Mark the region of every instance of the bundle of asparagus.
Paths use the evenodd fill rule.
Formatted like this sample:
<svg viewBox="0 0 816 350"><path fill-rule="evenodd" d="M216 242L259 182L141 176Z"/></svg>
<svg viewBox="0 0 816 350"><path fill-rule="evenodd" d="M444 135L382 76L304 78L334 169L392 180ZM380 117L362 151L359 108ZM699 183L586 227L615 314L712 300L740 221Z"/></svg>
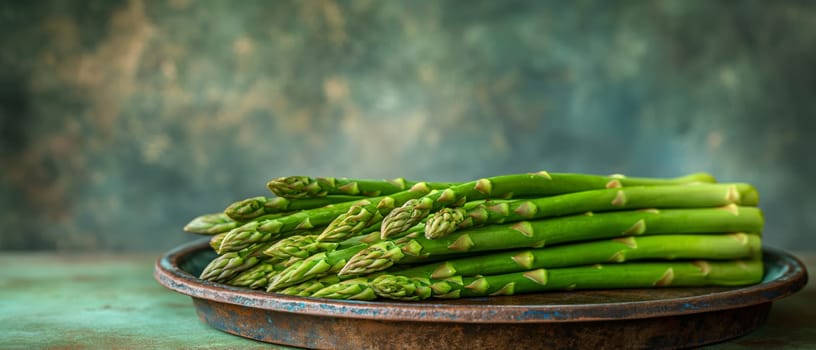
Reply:
<svg viewBox="0 0 816 350"><path fill-rule="evenodd" d="M231 203L223 212L199 216L184 227L187 232L212 235L210 244L219 255L201 272L202 279L282 294L341 299L372 300L380 298L406 300L502 295L560 290L614 288L646 288L676 286L737 286L757 283L762 279L761 238L763 219L755 187L744 183L718 183L710 174L698 173L670 179L541 172L505 175L458 183L438 183L404 180L371 180L296 176L273 179L266 186L276 197L255 197Z"/></svg>

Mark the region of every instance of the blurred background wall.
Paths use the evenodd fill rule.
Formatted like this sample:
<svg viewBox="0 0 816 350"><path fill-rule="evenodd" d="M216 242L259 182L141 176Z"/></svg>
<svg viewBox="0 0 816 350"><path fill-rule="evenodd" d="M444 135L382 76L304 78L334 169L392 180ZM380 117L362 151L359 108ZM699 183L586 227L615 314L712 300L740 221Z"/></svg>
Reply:
<svg viewBox="0 0 816 350"><path fill-rule="evenodd" d="M462 181L490 175L540 170L647 176L673 176L707 170L723 181L749 181L759 187L767 220L765 238L767 245L795 250L816 249L816 159L816 1L382 1L366 0L268 1L51 1L0 2L0 250L162 250L194 238L180 229L195 214L218 211L234 200L266 193L265 182L274 176L310 175Z"/></svg>

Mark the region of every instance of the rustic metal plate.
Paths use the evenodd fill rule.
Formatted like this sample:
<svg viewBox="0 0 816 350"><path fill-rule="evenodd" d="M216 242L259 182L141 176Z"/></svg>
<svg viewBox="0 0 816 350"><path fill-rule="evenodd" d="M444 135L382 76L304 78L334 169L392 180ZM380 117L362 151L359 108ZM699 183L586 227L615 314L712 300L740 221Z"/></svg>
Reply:
<svg viewBox="0 0 816 350"><path fill-rule="evenodd" d="M441 349L558 348L572 349L629 348L679 348L699 346L734 338L749 333L765 322L773 301L790 295L802 289L807 281L807 273L803 264L793 256L776 250L764 249L765 277L761 284L739 288L712 287L698 288L634 289L558 292L510 296L415 302L374 301L370 302L335 300L287 296L245 289L201 280L196 277L215 254L204 239L181 246L158 258L153 276L165 287L192 297L199 317L213 327L229 333L266 342L310 348L353 349L383 348L404 349L429 348Z"/></svg>

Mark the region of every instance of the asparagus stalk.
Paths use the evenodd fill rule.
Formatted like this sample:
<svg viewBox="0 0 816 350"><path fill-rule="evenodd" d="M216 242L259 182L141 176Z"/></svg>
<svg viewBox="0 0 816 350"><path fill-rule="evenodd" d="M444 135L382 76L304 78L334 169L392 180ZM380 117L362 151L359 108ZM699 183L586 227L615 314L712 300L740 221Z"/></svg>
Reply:
<svg viewBox="0 0 816 350"><path fill-rule="evenodd" d="M299 296L311 296L316 292L326 287L340 282L341 278L336 275L328 275L321 278L313 279L283 289L275 292L279 294Z"/></svg>
<svg viewBox="0 0 816 350"><path fill-rule="evenodd" d="M322 242L334 242L343 240L358 234L362 232L367 233L379 229L378 223L382 220L383 216L389 213L397 205L403 204L392 201L381 201L378 203L371 203L367 201L361 201L359 205L352 206L347 213L339 215L335 220L330 223L317 239ZM462 208L467 209L475 208L483 204L486 201L472 201L464 204ZM424 223L424 219L420 219L420 223ZM411 228L405 232L409 231L414 232Z"/></svg>
<svg viewBox="0 0 816 350"><path fill-rule="evenodd" d="M427 264L394 271L385 271L389 274L406 278L443 279L458 276L496 275L542 268L553 268L606 263L619 263L642 260L657 259L704 259L715 260L758 259L761 255L761 242L758 234L733 233L721 235L678 235L634 237L630 236L608 240L569 244L540 249L502 252L456 259L439 263ZM336 290L347 290L341 286L329 286L342 280L334 274L317 280L307 281L279 292L283 294L344 299L356 293L337 293ZM369 275L364 278L357 278L352 283L359 287L363 286L376 276ZM406 295L414 295L414 291L410 291ZM320 294L315 292L325 288Z"/></svg>
<svg viewBox="0 0 816 350"><path fill-rule="evenodd" d="M293 236L282 239L272 245L263 252L266 255L282 261L287 261L287 267L298 261L322 252L331 252L335 250L347 248L362 244L369 244L381 241L379 231L373 231L368 233L350 238L342 242L320 242L314 240L315 235L299 236ZM408 234L421 232L425 229L423 224L419 224L405 233ZM305 294L299 291L282 292L278 293L305 296ZM310 289L311 293L317 290Z"/></svg>
<svg viewBox="0 0 816 350"><path fill-rule="evenodd" d="M278 272L284 269L285 265L281 263L275 263L271 262L261 262L254 266L246 270L239 273L227 282L226 284L243 287L248 287L251 289L257 289L264 288L268 283L269 279L274 277Z"/></svg>
<svg viewBox="0 0 816 350"><path fill-rule="evenodd" d="M415 301L427 299L433 296L441 298L444 297L451 299L459 297L462 281L460 275L451 282L434 282L438 289L435 295L432 287L432 280L422 278L388 274L383 274L369 281L369 285L378 297L406 301ZM458 283L459 288L447 285ZM448 295L449 291L458 294Z"/></svg>
<svg viewBox="0 0 816 350"><path fill-rule="evenodd" d="M273 244L263 252L268 256L280 259L286 259L293 258L304 259L319 252L335 250L339 243L329 242L317 242L317 235L294 235L282 239Z"/></svg>
<svg viewBox="0 0 816 350"><path fill-rule="evenodd" d="M384 213L388 213L396 205L394 201L380 201L376 203L364 200L353 206L345 213L338 215L317 238L318 241L325 242L334 242L344 240L355 235L365 229L381 222Z"/></svg>
<svg viewBox="0 0 816 350"><path fill-rule="evenodd" d="M346 178L295 176L288 176L271 180L266 184L270 191L280 197L289 198L298 198L321 197L331 195L380 196L399 193L422 182L407 181L403 177L390 180L355 179ZM450 187L452 183L425 182L425 186L438 189Z"/></svg>
<svg viewBox="0 0 816 350"><path fill-rule="evenodd" d="M211 214L204 214L193 219L184 227L184 231L204 235L214 235L228 232L243 225L247 224L247 222L234 220L224 213L213 213ZM258 217L253 220L269 220L279 218L288 215L288 213L275 213Z"/></svg>
<svg viewBox="0 0 816 350"><path fill-rule="evenodd" d="M231 230L240 225L240 223L232 219L223 213L214 213L210 214L206 214L195 217L188 223L184 226L183 230L186 232L207 235L214 235Z"/></svg>
<svg viewBox="0 0 816 350"><path fill-rule="evenodd" d="M618 188L624 186L646 186L669 185L715 182L714 178L709 174L699 173L671 179L645 178L628 178L620 175L610 176L603 176L580 174L558 173L549 173L544 170L537 173L504 175L481 179L456 185L414 200L408 201L400 207L393 210L383 219L381 231L384 238L391 237L413 226L431 212L444 207L478 199L495 198L507 198L515 196L545 196L607 188Z"/></svg>
<svg viewBox="0 0 816 350"><path fill-rule="evenodd" d="M314 297L334 299L355 300L375 300L377 296L369 284L369 278L362 277L341 281L329 285L309 295Z"/></svg>
<svg viewBox="0 0 816 350"><path fill-rule="evenodd" d="M373 231L371 232L350 238L340 242L321 242L317 240L316 235L296 235L284 238L278 241L265 250L263 254L280 259L304 259L320 252L331 251L348 247L363 243L369 244L381 241L379 231ZM419 227L408 231L415 232L424 228L417 226Z"/></svg>
<svg viewBox="0 0 816 350"><path fill-rule="evenodd" d="M359 200L334 204L315 209L303 210L293 214L274 219L252 221L229 232L222 242L218 253L240 250L255 243L268 242L277 238L291 235L295 232L310 229L328 224L334 220L337 216L347 212L353 206L361 204ZM420 197L430 192L430 188L424 183L418 183L407 190L391 195L366 199L364 201L378 204L382 202L387 203L403 203L408 199Z"/></svg>
<svg viewBox="0 0 816 350"><path fill-rule="evenodd" d="M319 208L328 205L351 201L357 201L363 198L359 196L335 195L316 198L290 199L279 197L269 197L261 196L249 198L231 203L223 212L230 218L237 221L248 221L264 215L291 212L302 210Z"/></svg>
<svg viewBox="0 0 816 350"><path fill-rule="evenodd" d="M584 266L548 269L538 269L505 274L470 277L455 276L444 279L411 278L406 276L382 275L373 279L369 285L379 297L401 300L422 300L430 297L451 298L504 295L561 290L672 287L699 286L738 286L758 283L762 279L763 267L761 260L735 261L712 261L699 260L688 262L649 262Z"/></svg>
<svg viewBox="0 0 816 350"><path fill-rule="evenodd" d="M311 252L309 258L297 260L293 257L289 262L289 266L276 277L275 286L269 285L268 291L275 289L280 293L305 296L300 289L282 292L280 288L289 288L316 278L323 278L339 271L348 258L369 245L381 241L378 230L367 234L350 238L340 243L336 243L335 250L329 249L324 250L316 249L312 250L312 245L305 249ZM407 235L417 234L424 231L424 224L421 223L403 233ZM319 241L316 247L332 247L331 243L321 245ZM277 258L283 258L290 255L278 253ZM307 285L303 288L312 287Z"/></svg>
<svg viewBox="0 0 816 350"><path fill-rule="evenodd" d="M338 250L327 252L321 252L309 257L304 260L296 261L277 275L268 285L267 291L275 291L304 282L311 279L321 277L329 274L338 272L346 263L350 258L368 246L367 244L359 244L354 246Z"/></svg>
<svg viewBox="0 0 816 350"><path fill-rule="evenodd" d="M220 233L213 236L212 237L209 242L210 246L216 251L219 250L221 243L226 235L227 234L225 231L224 233Z"/></svg>
<svg viewBox="0 0 816 350"><path fill-rule="evenodd" d="M495 203L488 202L469 210L461 207L453 208L444 208L429 216L426 227L425 236L430 239L441 238L459 229L487 224L520 221L588 212L649 208L695 208L724 206L730 204L749 206L757 206L758 196L756 189L748 184L699 184L694 186L647 186L616 188L584 191L547 197L509 201L502 201Z"/></svg>
<svg viewBox="0 0 816 350"><path fill-rule="evenodd" d="M732 204L721 208L648 210L610 212L588 215L578 215L531 221L522 221L511 224L493 225L459 231L441 239L430 240L426 238L408 236L394 240L387 240L372 244L350 259L346 266L340 271L340 275L361 275L386 269L394 264L420 261L430 256L434 256L531 247L536 248L554 244L587 240L646 234L722 233L729 232L761 232L763 221L760 209L753 207L739 207Z"/></svg>
<svg viewBox="0 0 816 350"><path fill-rule="evenodd" d="M223 254L217 257L210 262L201 273L200 278L206 280L218 282L226 281L240 272L248 269L260 262L263 255L263 251L270 245L265 243L258 243L236 252L231 252Z"/></svg>
<svg viewBox="0 0 816 350"><path fill-rule="evenodd" d="M426 264L399 270L399 275L440 279L456 276L492 275L523 271L540 268L553 268L606 263L617 263L653 259L667 260L682 259L725 260L759 258L761 253L761 239L759 234L731 233L723 234L628 236L617 238L558 245L552 247L524 250L514 250L454 259L439 263Z"/></svg>

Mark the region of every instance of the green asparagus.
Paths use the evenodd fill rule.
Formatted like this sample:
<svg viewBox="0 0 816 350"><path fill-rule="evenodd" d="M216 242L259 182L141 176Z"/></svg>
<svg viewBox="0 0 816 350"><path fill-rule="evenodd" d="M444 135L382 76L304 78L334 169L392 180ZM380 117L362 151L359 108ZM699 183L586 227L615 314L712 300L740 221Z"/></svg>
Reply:
<svg viewBox="0 0 816 350"><path fill-rule="evenodd" d="M612 176L603 176L580 174L558 173L549 173L544 170L536 173L504 175L481 179L456 185L408 202L393 210L383 219L381 231L384 238L391 237L414 225L431 212L447 206L456 206L467 201L490 198L509 198L515 196L544 196L591 190L595 189L616 188L624 186L646 186L669 185L715 182L714 178L709 174L699 173L672 179L642 178L628 178L620 175Z"/></svg>
<svg viewBox="0 0 816 350"><path fill-rule="evenodd" d="M548 269L538 269L505 274L470 277L455 276L444 279L431 279L387 274L376 277L368 284L379 297L401 300L422 300L430 297L445 298L510 295L537 292L563 290L589 289L638 288L695 286L740 286L758 283L763 277L763 266L761 260L736 261L712 261L698 260L689 262L650 262L584 266Z"/></svg>
<svg viewBox="0 0 816 350"><path fill-rule="evenodd" d="M275 219L267 220L256 220L236 228L229 232L222 242L218 253L240 250L255 243L272 241L277 238L291 235L298 231L310 229L328 224L334 220L337 216L345 213L353 206L363 203L403 203L408 199L422 196L430 192L430 188L424 183L417 183L409 189L392 195L370 198L359 201L345 202L308 210L303 210L296 213Z"/></svg>
<svg viewBox="0 0 816 350"><path fill-rule="evenodd" d="M227 234L225 231L224 233L220 233L215 235L211 237L209 243L213 250L218 251L220 248L221 243L226 235Z"/></svg>
<svg viewBox="0 0 816 350"><path fill-rule="evenodd" d="M319 208L327 205L359 200L364 198L357 196L333 195L317 198L291 199L280 197L267 197L261 196L249 198L232 203L224 210L224 214L236 221L248 221L264 215L291 212L302 210Z"/></svg>
<svg viewBox="0 0 816 350"><path fill-rule="evenodd" d="M214 235L223 233L227 233L243 225L256 221L270 220L283 217L289 215L289 213L276 213L263 215L249 221L235 221L224 213L214 213L199 216L191 220L183 229L187 232L205 235Z"/></svg>
<svg viewBox="0 0 816 350"><path fill-rule="evenodd" d="M367 203L367 201L361 201L361 205L356 205L350 208L348 212L340 215L328 225L318 238L318 241L333 242L343 240L361 233L366 233L380 229L378 224L382 219L384 214L388 214L395 206L402 204L394 201L387 201L383 200L378 203ZM468 209L476 208L486 202L482 200L480 201L474 201L465 203L461 208ZM419 221L424 224L424 218Z"/></svg>
<svg viewBox="0 0 816 350"><path fill-rule="evenodd" d="M494 275L540 268L552 268L607 263L613 262L617 263L653 259L665 260L684 259L725 260L758 258L761 253L761 239L759 234L731 233L719 234L631 236L558 245L545 248L522 250L501 251L496 253L460 258L437 263L426 264L399 270L399 275L440 279L455 276Z"/></svg>
<svg viewBox="0 0 816 350"><path fill-rule="evenodd" d="M346 263L350 258L368 246L367 244L361 244L338 250L327 252L321 252L299 261L295 262L277 275L274 280L269 283L267 291L276 291L294 285L301 283L310 279L321 277L331 273L337 273Z"/></svg>
<svg viewBox="0 0 816 350"><path fill-rule="evenodd" d="M586 215L577 215L532 221L522 221L511 224L493 225L459 231L441 239L430 240L426 238L408 236L394 240L387 240L372 244L350 259L345 267L340 271L339 275L361 275L386 269L396 263L415 262L433 256L530 247L536 248L560 243L625 236L647 234L721 233L732 232L761 232L763 221L760 209L753 207L739 207L734 204L718 208L620 211Z"/></svg>
<svg viewBox="0 0 816 350"><path fill-rule="evenodd" d="M348 211L337 216L316 239L322 242L336 242L352 237L365 230L382 221L383 215L387 214L396 207L402 205L408 200L428 194L431 190L423 181L414 185L410 190L401 192L371 200L364 199L351 206Z"/></svg>
<svg viewBox="0 0 816 350"><path fill-rule="evenodd" d="M238 273L254 266L262 260L263 256L263 251L270 245L265 243L255 244L236 252L231 252L220 255L210 262L201 273L200 278L206 280L217 282L222 282L229 279Z"/></svg>
<svg viewBox="0 0 816 350"><path fill-rule="evenodd" d="M266 184L270 191L280 197L289 198L298 198L321 197L329 195L349 195L373 197L399 193L422 182L407 181L401 177L391 180L354 179L346 178L295 176L288 176L271 180ZM454 183L446 183L426 182L425 186L438 189L450 187Z"/></svg>
<svg viewBox="0 0 816 350"><path fill-rule="evenodd" d="M333 246L332 243L324 243L318 242L314 245L304 248L310 256L305 259L295 259L289 260L290 264L276 279L274 286L270 286L269 290L284 288L300 282L338 272L343 265L339 265L342 260L343 264L348 258L371 244L382 241L378 230L367 234L350 238ZM424 224L420 223L403 233L407 235L415 235L424 231ZM293 255L286 254L285 250L295 250L296 247L278 249L273 255L282 258ZM308 238L299 238L298 240L308 240ZM268 248L266 254L273 248ZM303 254L297 254L298 258Z"/></svg>
<svg viewBox="0 0 816 350"><path fill-rule="evenodd" d="M384 213L390 212L396 204L392 201L387 201L383 200L376 203L369 201L361 201L359 205L352 206L347 212L339 215L335 218L317 238L318 241L325 242L334 242L343 240L353 236L365 229L381 222Z"/></svg>
<svg viewBox="0 0 816 350"><path fill-rule="evenodd" d="M276 277L274 282L270 282L268 289L270 291L279 290L312 279L317 278L338 272L345 264L347 259L366 247L371 244L380 241L380 237L379 232L374 231L369 234L351 238L338 244L339 249L335 250L328 249L323 251L315 250L314 253L304 260L290 260L289 266ZM419 224L405 232L405 235L416 234L424 231L424 224ZM280 254L279 257L288 256L285 254Z"/></svg>
<svg viewBox="0 0 816 350"><path fill-rule="evenodd" d="M539 198L508 201L488 202L469 210L463 207L445 208L429 216L426 226L425 236L430 239L441 238L459 229L487 224L520 221L588 212L650 208L698 208L722 206L730 204L753 206L758 204L758 194L753 186L746 184L699 184L692 186L645 186L592 190Z"/></svg>
<svg viewBox="0 0 816 350"><path fill-rule="evenodd" d="M338 275L328 275L321 278L312 279L283 289L276 292L276 293L280 294L298 296L311 296L316 292L330 285L338 283L342 280Z"/></svg>
<svg viewBox="0 0 816 350"><path fill-rule="evenodd" d="M232 219L223 213L213 213L211 214L206 214L195 217L188 223L184 226L183 230L187 232L205 235L215 235L221 233L227 232L239 226L240 223Z"/></svg>
<svg viewBox="0 0 816 350"><path fill-rule="evenodd" d="M461 183L410 182L404 179L384 180L295 176L274 179L266 185L277 197L260 196L233 202L221 213L200 215L183 227L188 232L211 235L210 244L219 256L212 260L199 276L205 280L290 295L356 300L373 300L379 297L404 300L514 294L554 290L679 286L740 285L755 283L762 277L761 235L764 222L756 189L745 183L718 184L710 174L698 173L676 178L629 178L619 175L606 176L544 172L503 175Z"/></svg>
<svg viewBox="0 0 816 350"><path fill-rule="evenodd" d="M380 241L379 231L374 231L352 237L341 242L321 242L317 240L316 235L296 235L287 237L280 240L273 244L263 252L265 255L282 259L291 259L289 258L304 259L320 252L336 250L339 246L340 249L363 243L371 244ZM416 229L409 230L409 232L415 232L425 227L419 225Z"/></svg>
<svg viewBox="0 0 816 350"><path fill-rule="evenodd" d="M375 300L377 296L369 284L369 278L361 277L342 281L329 285L311 294L310 296L314 297L334 299L355 300Z"/></svg>
<svg viewBox="0 0 816 350"><path fill-rule="evenodd" d="M318 252L334 250L340 243L330 242L317 242L317 235L294 235L282 239L273 244L263 252L265 255L281 259L287 259L292 257L304 259Z"/></svg>
<svg viewBox="0 0 816 350"><path fill-rule="evenodd" d="M256 265L239 273L228 281L225 283L230 285L244 287L248 287L251 289L258 289L266 287L270 278L273 278L276 274L284 269L285 265L281 263L276 264L271 262L261 262Z"/></svg>

